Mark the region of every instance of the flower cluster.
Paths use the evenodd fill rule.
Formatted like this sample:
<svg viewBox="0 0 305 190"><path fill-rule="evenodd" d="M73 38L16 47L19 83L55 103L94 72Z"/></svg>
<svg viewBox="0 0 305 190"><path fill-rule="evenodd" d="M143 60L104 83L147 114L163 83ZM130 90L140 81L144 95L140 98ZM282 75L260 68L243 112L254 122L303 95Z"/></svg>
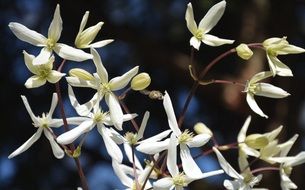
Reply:
<svg viewBox="0 0 305 190"><path fill-rule="evenodd" d="M268 133L247 135L247 130L251 120L249 115L238 135L236 144L219 145L212 131L202 123L197 123L194 127L194 133L189 129L183 129L183 118L190 99L186 100L185 109L181 116L177 119L169 93L147 89L151 83L151 79L148 73L139 73L139 66L136 66L120 76L109 79L109 74L97 50L96 50L114 41L110 39L92 43L104 23L100 22L95 25L85 29L89 14L88 10L83 17L73 47L59 42L63 24L60 13L60 5L57 6L46 37L32 30L21 24L12 22L9 26L12 32L21 40L42 48L37 56L29 54L23 50L25 64L33 75L25 83L26 88L38 88L48 82L56 84L56 90L53 94L51 107L48 113L44 113L40 116L35 116L25 96L20 96L37 130L35 134L8 157L12 158L27 150L33 143L37 141L43 132L50 143L54 156L60 160L66 154L77 160L80 155L82 146L87 134L92 133L95 127L102 138L107 151L110 156L113 169L120 180L128 189L175 189L179 190L186 187L193 181L224 173L234 179L223 181L225 189L251 189L261 181L263 175L258 173L265 170L276 170L280 173L281 185L282 189L294 189L298 187L289 178L293 167L305 162L305 151L293 156L287 156L298 136L297 134L284 143L279 143L278 136L283 127L282 126ZM270 38L261 43L242 44L230 50L226 54L235 53L244 60L250 59L253 55L252 49L259 48L266 52L267 60L270 70L257 73L247 81L239 83L221 80L211 80L211 82L204 82L205 75L222 57L211 63L198 75L191 74L195 81L192 95L200 84L206 85L216 83L231 83L243 87L242 92L246 93L246 100L252 110L257 114L263 117L268 118L255 101L254 96L263 96L273 98L283 98L291 95L284 90L271 84L261 81L276 76L292 76L292 71L276 57L280 55L293 54L305 52L302 48L289 44L286 37L281 38ZM198 27L194 19L192 4L187 4L185 17L187 28L191 33L190 46L199 51L201 43L211 46L218 46L226 44L233 44L234 40L222 39L209 34L224 14L227 1L223 0L212 7L201 20ZM132 90L148 96L152 99L161 100L168 120L168 128L160 133L150 137L144 135L146 127L149 122L150 112L146 110L139 128L134 119L139 114L130 112L123 101L126 95ZM205 172L199 167L191 153L191 148L205 146L211 148L205 153L200 155L215 153L220 165L220 170ZM68 117L62 111L61 118L51 118L58 102L63 110L59 81L67 80L69 99L78 116ZM81 68L74 68L65 73L61 71L66 61L76 61L80 62L91 59L95 67L95 72L91 73ZM240 173L236 171L226 160L220 151L238 148L238 160ZM85 104L80 104L74 92L73 88L89 88L94 90L94 94ZM270 163L271 167L253 169L250 160L253 156L255 162L260 160ZM146 154L149 159L144 162L136 157L136 151ZM132 133L124 128L125 122L131 121L135 129ZM64 126L65 132L58 135L50 128L56 128ZM63 59L62 64L55 70L54 66L58 56ZM124 155L129 160L129 164L123 163ZM81 140L76 149L74 145L77 140ZM87 184L82 184L82 189L88 189ZM212 139L213 147L206 144ZM89 53L80 49L90 49ZM102 108L102 104L107 105L106 109ZM81 174L82 182L86 181ZM76 126L72 129L68 129L72 125Z"/></svg>

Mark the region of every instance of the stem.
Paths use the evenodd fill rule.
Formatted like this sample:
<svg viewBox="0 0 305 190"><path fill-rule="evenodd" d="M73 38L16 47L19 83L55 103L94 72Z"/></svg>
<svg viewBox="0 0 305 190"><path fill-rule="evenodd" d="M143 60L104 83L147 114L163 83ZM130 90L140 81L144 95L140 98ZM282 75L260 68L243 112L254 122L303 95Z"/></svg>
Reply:
<svg viewBox="0 0 305 190"><path fill-rule="evenodd" d="M275 167L261 167L263 168L259 168L251 171L252 175L253 174L263 171L279 171L279 168Z"/></svg>
<svg viewBox="0 0 305 190"><path fill-rule="evenodd" d="M213 80L212 84L213 83L224 84L228 84L237 85L243 87L245 87L245 84L239 82L224 80Z"/></svg>
<svg viewBox="0 0 305 190"><path fill-rule="evenodd" d="M152 162L154 163L149 172L146 178L145 179L145 180L142 186L141 190L145 190L144 189L149 178L149 177L153 171L155 167L156 162Z"/></svg>
<svg viewBox="0 0 305 190"><path fill-rule="evenodd" d="M119 101L122 107L127 114L130 114L131 113L126 105L122 100L118 98ZM131 119L132 124L136 131L139 131L139 127L137 123L136 123L134 119Z"/></svg>

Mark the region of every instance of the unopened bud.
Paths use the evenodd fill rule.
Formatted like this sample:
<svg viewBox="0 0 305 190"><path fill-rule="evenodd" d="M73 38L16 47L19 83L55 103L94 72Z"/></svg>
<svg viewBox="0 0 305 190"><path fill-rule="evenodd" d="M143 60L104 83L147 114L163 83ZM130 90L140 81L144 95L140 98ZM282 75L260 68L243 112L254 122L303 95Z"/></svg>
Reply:
<svg viewBox="0 0 305 190"><path fill-rule="evenodd" d="M245 140L245 143L250 147L256 149L260 149L268 145L269 141L268 140L264 135L258 134L252 134L248 136L247 136Z"/></svg>
<svg viewBox="0 0 305 190"><path fill-rule="evenodd" d="M211 136L213 136L213 134L211 130L203 123L201 122L197 122L199 123L196 123L194 127L194 131L198 134L207 134Z"/></svg>
<svg viewBox="0 0 305 190"><path fill-rule="evenodd" d="M131 84L131 88L136 91L143 90L149 86L151 82L151 78L150 78L149 74L142 72L144 73L141 73L137 75L132 79Z"/></svg>
<svg viewBox="0 0 305 190"><path fill-rule="evenodd" d="M69 75L73 77L75 77L85 80L94 80L94 77L88 72L82 69L78 68L73 68L75 69L72 69L69 71Z"/></svg>
<svg viewBox="0 0 305 190"><path fill-rule="evenodd" d="M75 42L76 47L79 48L87 48L92 41L94 40L97 34L100 30L103 24L103 22L100 22L95 25L88 28L77 35Z"/></svg>
<svg viewBox="0 0 305 190"><path fill-rule="evenodd" d="M241 44L238 46L236 48L237 53L239 57L245 60L247 60L251 58L253 54L252 50L245 44L241 43L243 44Z"/></svg>

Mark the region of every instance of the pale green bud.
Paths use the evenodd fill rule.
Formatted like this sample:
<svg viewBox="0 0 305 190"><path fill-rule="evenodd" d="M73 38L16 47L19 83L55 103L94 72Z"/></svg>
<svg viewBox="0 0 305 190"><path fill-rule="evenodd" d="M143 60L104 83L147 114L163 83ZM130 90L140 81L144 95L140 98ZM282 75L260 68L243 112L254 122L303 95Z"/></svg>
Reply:
<svg viewBox="0 0 305 190"><path fill-rule="evenodd" d="M79 48L87 48L89 45L95 38L97 34L100 30L103 24L105 24L102 22L100 22L95 25L88 28L77 35L75 42L76 47Z"/></svg>
<svg viewBox="0 0 305 190"><path fill-rule="evenodd" d="M73 68L75 69L72 69L69 71L69 75L73 77L75 77L85 80L94 80L94 77L88 72L82 69L78 68Z"/></svg>
<svg viewBox="0 0 305 190"><path fill-rule="evenodd" d="M131 88L136 91L143 90L149 86L151 82L151 78L150 78L149 74L142 72L144 73L141 73L137 75L132 79L131 84Z"/></svg>
<svg viewBox="0 0 305 190"><path fill-rule="evenodd" d="M268 145L269 141L267 140L269 139L264 136L265 135L259 134L252 134L248 136L247 136L245 140L245 143L250 147L255 149L259 149L263 148Z"/></svg>
<svg viewBox="0 0 305 190"><path fill-rule="evenodd" d="M245 60L247 60L251 58L253 54L252 50L245 44L241 43L243 44L240 44L240 45L236 47L237 55L241 58Z"/></svg>
<svg viewBox="0 0 305 190"><path fill-rule="evenodd" d="M213 134L211 130L203 123L201 122L197 122L199 123L196 123L194 127L194 131L198 134L207 134L211 136L213 136Z"/></svg>

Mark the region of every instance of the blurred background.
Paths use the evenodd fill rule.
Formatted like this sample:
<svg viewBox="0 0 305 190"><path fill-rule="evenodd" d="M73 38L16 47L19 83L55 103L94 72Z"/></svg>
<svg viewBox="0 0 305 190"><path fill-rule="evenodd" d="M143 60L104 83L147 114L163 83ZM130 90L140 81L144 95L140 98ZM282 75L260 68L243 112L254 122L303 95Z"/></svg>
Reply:
<svg viewBox="0 0 305 190"><path fill-rule="evenodd" d="M163 1L159 0L73 0L58 1L50 0L0 0L0 13L0 88L1 117L0 150L0 190L32 190L36 189L51 190L76 189L80 184L76 168L72 159L66 156L62 161L53 157L49 143L45 137L40 138L31 148L19 156L9 160L8 155L26 141L36 131L19 95L26 95L34 113L38 115L49 110L52 94L55 90L54 85L48 84L36 89L26 89L23 84L31 75L24 63L22 50L37 55L41 49L17 39L8 28L8 22L18 22L46 36L57 2L61 7L61 14L63 21L63 31L59 42L73 45L83 15L88 9L90 12L87 27L101 21L105 22L95 41L106 39L115 39L113 43L98 50L111 78L122 74L136 65L140 65L140 71L149 73L153 81L148 90L169 91L177 116L179 115L193 82L188 71L190 52L189 40L191 35L186 26L184 17L188 1L182 0ZM201 86L197 91L187 112L183 128L191 130L196 122L204 122L214 133L218 142L222 144L236 142L237 134L248 115L252 116L249 132L264 133L284 124L280 137L282 143L297 133L301 135L289 154L294 155L305 149L305 55L289 55L279 58L291 68L294 74L293 78L276 77L267 81L286 90L292 95L287 98L278 100L257 97L257 102L270 119L265 119L253 113L248 106L241 88L236 86L215 84L207 86ZM199 71L220 54L242 43L261 42L267 38L287 36L289 43L305 48L305 4L303 0L278 1L274 0L228 0L224 16L210 33L219 37L236 40L234 44L217 47L202 45L199 52L195 52L195 63ZM87 137L82 150L81 161L91 189L124 189L113 172L110 158L105 150L104 143L95 128ZM229 56L211 70L206 79L223 79L244 82L256 73L268 69L265 53L258 49L249 61L243 61L235 55ZM131 92L124 100L130 110L140 115L136 120L139 124L145 111L149 110L151 114L145 134L148 137L168 128L167 120L161 101L153 100L139 93ZM188 189L223 189L222 182L228 176L222 175L193 182ZM212 0L193 0L195 19L198 23L210 7L220 1ZM279 189L279 174L275 171L263 173L264 177L259 186L271 189ZM219 168L214 155L200 157L197 161L203 171L211 171ZM304 173L305 165L294 167L291 178L301 189L305 189ZM67 73L71 68L80 67L91 72L95 71L94 64L90 61L79 63L68 61L62 70ZM67 116L75 116L75 112L71 107L67 96L67 84L63 79L61 83ZM84 102L90 99L94 92L89 89L74 88L79 101ZM238 171L237 150L225 152L224 155ZM194 149L192 153L196 155L202 151L201 149ZM57 57L55 68L62 60ZM125 128L131 130L131 124L126 124ZM63 131L59 129L54 132L60 135ZM260 162L254 168L266 165ZM53 115L60 117L58 109ZM202 150L207 150L210 146L206 146ZM143 155L137 155L143 160Z"/></svg>

